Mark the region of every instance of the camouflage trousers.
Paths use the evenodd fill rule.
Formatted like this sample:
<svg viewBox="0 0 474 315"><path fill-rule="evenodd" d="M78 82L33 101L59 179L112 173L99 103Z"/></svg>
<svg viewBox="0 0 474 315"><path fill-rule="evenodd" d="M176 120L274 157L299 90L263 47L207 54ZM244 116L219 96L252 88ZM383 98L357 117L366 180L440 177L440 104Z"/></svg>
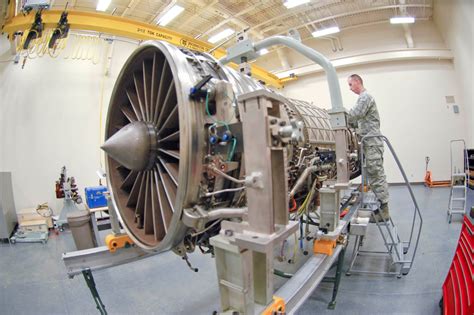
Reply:
<svg viewBox="0 0 474 315"><path fill-rule="evenodd" d="M364 149L366 169L366 177L371 189L375 194L379 201L383 204L389 201L388 185L386 180L386 176L384 170L383 162L383 158L384 146L375 145L377 146L371 145L373 146L367 145Z"/></svg>

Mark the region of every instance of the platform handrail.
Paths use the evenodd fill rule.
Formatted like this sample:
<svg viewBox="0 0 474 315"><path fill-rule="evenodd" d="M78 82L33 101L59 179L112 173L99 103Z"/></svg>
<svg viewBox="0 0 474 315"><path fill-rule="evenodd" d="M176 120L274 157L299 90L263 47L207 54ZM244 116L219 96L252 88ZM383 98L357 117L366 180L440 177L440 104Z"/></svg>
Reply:
<svg viewBox="0 0 474 315"><path fill-rule="evenodd" d="M463 145L463 151L464 163L463 168L464 168L463 172L466 173L466 168L468 171L470 166L469 164L469 160L467 152L466 144L464 139L452 139L454 140L450 140L450 163L451 173L455 173L453 169L454 165L453 160L453 144L459 142L461 142ZM453 177L451 177L451 185L453 185Z"/></svg>
<svg viewBox="0 0 474 315"><path fill-rule="evenodd" d="M423 219L417 202L410 183L402 166L400 161L393 148L388 138L383 135L379 134L369 134L362 137L361 142L361 146L360 151L361 161L363 161L364 143L367 139L376 138L380 139L386 143L398 167L408 189L415 208L413 215L412 223L409 240L407 244L407 250L409 250L412 244L415 226L416 216L418 215L420 222L419 228L416 237L415 246L413 251L412 258L409 262L410 264L409 269L411 269L415 258L419 243L423 223ZM362 183L364 183L366 172L365 168L363 166L362 171ZM364 189L362 189L362 197L363 199Z"/></svg>

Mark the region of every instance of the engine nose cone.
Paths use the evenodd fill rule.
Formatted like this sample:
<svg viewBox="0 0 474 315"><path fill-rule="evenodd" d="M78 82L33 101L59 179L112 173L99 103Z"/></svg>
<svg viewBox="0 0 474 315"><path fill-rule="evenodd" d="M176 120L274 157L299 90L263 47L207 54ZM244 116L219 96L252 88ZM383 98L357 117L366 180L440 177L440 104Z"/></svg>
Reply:
<svg viewBox="0 0 474 315"><path fill-rule="evenodd" d="M108 139L101 148L113 159L128 169L136 171L142 171L152 166L156 158L157 141L156 140L156 132L153 126L149 125L141 121L135 121L125 126Z"/></svg>

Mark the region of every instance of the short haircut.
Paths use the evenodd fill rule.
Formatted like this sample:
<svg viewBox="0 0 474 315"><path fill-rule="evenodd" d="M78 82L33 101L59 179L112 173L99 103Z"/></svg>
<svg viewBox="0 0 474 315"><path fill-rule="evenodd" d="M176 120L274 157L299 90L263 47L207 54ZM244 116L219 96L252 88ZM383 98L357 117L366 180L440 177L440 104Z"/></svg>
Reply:
<svg viewBox="0 0 474 315"><path fill-rule="evenodd" d="M363 81L361 77L357 74L353 74L348 77L351 79L359 81L363 86Z"/></svg>

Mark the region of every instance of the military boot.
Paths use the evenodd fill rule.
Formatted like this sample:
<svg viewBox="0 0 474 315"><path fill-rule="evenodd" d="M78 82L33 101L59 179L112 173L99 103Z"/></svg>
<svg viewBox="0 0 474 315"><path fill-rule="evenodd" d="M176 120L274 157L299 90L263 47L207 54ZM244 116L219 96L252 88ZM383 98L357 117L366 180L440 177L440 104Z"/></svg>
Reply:
<svg viewBox="0 0 474 315"><path fill-rule="evenodd" d="M380 206L380 213L383 219L386 221L390 220L390 217L388 203L385 203Z"/></svg>
<svg viewBox="0 0 474 315"><path fill-rule="evenodd" d="M370 217L369 223L376 223L376 221L374 217L376 217L376 218L378 222L382 222L390 220L390 216L389 212L388 203L385 203L380 206L379 211L376 211L373 216Z"/></svg>

